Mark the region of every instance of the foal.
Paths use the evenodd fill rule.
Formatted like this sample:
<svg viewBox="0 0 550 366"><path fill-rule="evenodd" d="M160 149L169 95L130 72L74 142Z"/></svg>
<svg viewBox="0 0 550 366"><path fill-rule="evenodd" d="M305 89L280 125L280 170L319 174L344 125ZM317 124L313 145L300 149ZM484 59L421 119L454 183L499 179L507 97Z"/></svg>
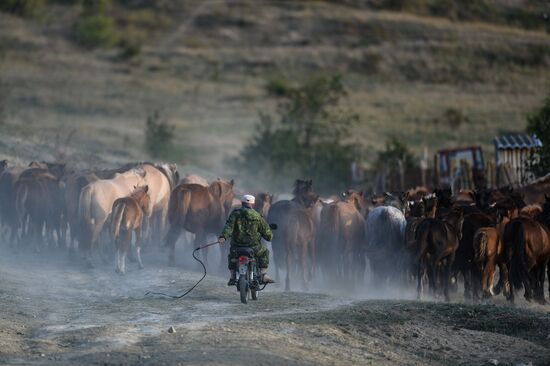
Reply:
<svg viewBox="0 0 550 366"><path fill-rule="evenodd" d="M116 258L116 273L125 274L125 261L132 242L132 231L136 236L136 243L137 257L139 268L143 268L140 252L141 252L141 242L143 219L149 208L150 202L150 197L148 193L148 185L141 187L133 187L136 189L129 196L117 199L113 204L112 210L111 233L113 241L117 251Z"/></svg>

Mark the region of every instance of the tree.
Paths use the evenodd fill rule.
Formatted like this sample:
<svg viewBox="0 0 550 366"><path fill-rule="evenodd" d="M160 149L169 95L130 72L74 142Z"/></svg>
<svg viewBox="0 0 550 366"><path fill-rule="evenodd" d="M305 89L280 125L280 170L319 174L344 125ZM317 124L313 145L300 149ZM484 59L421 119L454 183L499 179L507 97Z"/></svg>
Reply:
<svg viewBox="0 0 550 366"><path fill-rule="evenodd" d="M542 176L548 174L550 171L550 95L545 100L543 106L537 111L528 116L527 132L536 134L541 141L543 145L540 151L540 161L531 167L531 169L536 176Z"/></svg>
<svg viewBox="0 0 550 366"><path fill-rule="evenodd" d="M342 100L347 94L339 76L311 78L301 86L291 88L281 96L276 117L261 112L254 136L241 152L237 164L239 168L247 170L255 177L263 178L264 182L276 189L288 188L289 181L299 177L310 178L314 180L317 189L321 191L333 191L345 188L350 184L350 167L354 157L354 145L352 141L351 128L358 120L358 116L342 107Z"/></svg>

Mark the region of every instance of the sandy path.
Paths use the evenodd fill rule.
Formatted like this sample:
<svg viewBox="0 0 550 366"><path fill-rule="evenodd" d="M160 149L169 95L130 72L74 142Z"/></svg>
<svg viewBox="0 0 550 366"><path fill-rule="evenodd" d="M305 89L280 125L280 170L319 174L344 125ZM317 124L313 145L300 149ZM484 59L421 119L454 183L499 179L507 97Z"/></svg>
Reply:
<svg viewBox="0 0 550 366"><path fill-rule="evenodd" d="M489 305L448 304L405 300L349 300L321 294L292 292L284 293L274 289L262 293L259 301L242 306L235 290L224 285L226 279L210 276L184 300L172 300L143 296L147 290L165 290L173 293L190 285L199 278L201 274L163 266L164 260L146 262L147 268L139 272L132 263L126 277L115 274L111 264L89 271L68 262L65 253L32 256L7 253L0 257L0 297L2 310L0 320L0 364L179 364L342 364L487 364L490 359L506 364L518 362L550 363L550 317L544 308L528 309ZM166 332L171 325L175 327L176 334Z"/></svg>

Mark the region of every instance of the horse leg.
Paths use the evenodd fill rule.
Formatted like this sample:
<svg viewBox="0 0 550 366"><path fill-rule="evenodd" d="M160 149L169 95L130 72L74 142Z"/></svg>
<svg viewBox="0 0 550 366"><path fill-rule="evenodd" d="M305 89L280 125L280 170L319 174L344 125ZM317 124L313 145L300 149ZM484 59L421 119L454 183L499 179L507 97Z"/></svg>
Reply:
<svg viewBox="0 0 550 366"><path fill-rule="evenodd" d="M135 230L136 242L135 242L138 265L139 270L144 268L141 257L142 237L141 228L139 228Z"/></svg>
<svg viewBox="0 0 550 366"><path fill-rule="evenodd" d="M292 254L290 250L287 247L286 260L286 272L285 287L285 291L290 291L290 273L292 269L292 257L291 259Z"/></svg>
<svg viewBox="0 0 550 366"><path fill-rule="evenodd" d="M121 272L121 268L120 270L121 264L120 258L121 256L121 250L119 242L117 245L116 252L116 257L115 272L120 274Z"/></svg>
<svg viewBox="0 0 550 366"><path fill-rule="evenodd" d="M493 296L496 292L493 290L494 284L494 280L496 269L496 257L492 255L487 262L483 272L483 294L484 298ZM502 271L501 272L500 277L503 278ZM499 282L500 284L500 279Z"/></svg>
<svg viewBox="0 0 550 366"><path fill-rule="evenodd" d="M536 275L537 277L535 294L537 302L543 305L547 303L546 302L544 294L544 285L545 275L546 263L539 265L536 271Z"/></svg>
<svg viewBox="0 0 550 366"><path fill-rule="evenodd" d="M165 247L169 247L169 263L168 265L172 267L175 266L175 246L178 239L183 229L176 225L171 225L171 226L167 235L165 239Z"/></svg>
<svg viewBox="0 0 550 366"><path fill-rule="evenodd" d="M472 287L471 289L472 281L472 275L471 271L467 266L466 264L462 264L461 269L462 275L463 273L464 283L464 298L468 300L472 299Z"/></svg>
<svg viewBox="0 0 550 366"><path fill-rule="evenodd" d="M436 264L431 262L427 262L427 272L428 276L429 288L431 296L435 298L436 294L436 290L437 272Z"/></svg>
<svg viewBox="0 0 550 366"><path fill-rule="evenodd" d="M537 277L533 275L534 270L533 269L529 271L527 278L522 281L523 282L524 292L524 297L529 303L533 298L533 289L532 285L536 284Z"/></svg>
<svg viewBox="0 0 550 366"><path fill-rule="evenodd" d="M309 271L308 264L308 255L307 255L310 243L304 242L302 246L300 256L301 256L300 261L300 266L299 270L301 274L302 280L303 289L306 291L308 290L308 283L310 278L311 277L307 276L308 278L306 281L306 272Z"/></svg>
<svg viewBox="0 0 550 366"><path fill-rule="evenodd" d="M454 260L454 256L452 254L449 258L445 259L445 264L443 270L443 279L444 293L444 297L446 302L450 302L449 289L450 279L452 268L452 264Z"/></svg>
<svg viewBox="0 0 550 366"><path fill-rule="evenodd" d="M417 298L418 300L422 300L423 292L423 279L425 270L424 265L424 264L420 259L419 262L417 266Z"/></svg>

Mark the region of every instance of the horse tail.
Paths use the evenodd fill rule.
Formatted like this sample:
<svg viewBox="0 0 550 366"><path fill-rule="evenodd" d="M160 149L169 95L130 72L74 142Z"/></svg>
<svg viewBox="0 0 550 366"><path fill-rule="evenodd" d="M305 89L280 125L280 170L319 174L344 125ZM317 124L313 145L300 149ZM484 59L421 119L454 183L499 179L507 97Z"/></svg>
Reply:
<svg viewBox="0 0 550 366"><path fill-rule="evenodd" d="M118 200L114 202L114 207L112 211L111 230L112 239L115 243L119 236L121 227L122 221L124 217L126 206L123 201L118 201Z"/></svg>
<svg viewBox="0 0 550 366"><path fill-rule="evenodd" d="M80 194L78 208L78 216L80 223L80 228L79 233L82 235L81 242L83 242L86 236L91 234L91 226L95 223L91 213L92 205L92 192L90 186L85 186L82 190Z"/></svg>
<svg viewBox="0 0 550 366"><path fill-rule="evenodd" d="M517 289L521 288L524 283L529 283L529 278L528 267L525 250L525 232L523 223L520 221L510 222L511 226L510 228L511 238L510 242L511 248L511 255L509 273L510 283Z"/></svg>
<svg viewBox="0 0 550 366"><path fill-rule="evenodd" d="M28 185L23 183L19 182L16 184L15 191L16 195L15 200L15 214L24 232L25 224L25 218L27 213L26 210L26 204L28 196Z"/></svg>
<svg viewBox="0 0 550 366"><path fill-rule="evenodd" d="M324 263L332 259L337 259L334 257L334 249L339 248L339 211L337 205L330 205L326 207L325 219L321 226L321 230L319 234L319 255L321 256L320 260L326 265L330 265L330 263Z"/></svg>
<svg viewBox="0 0 550 366"><path fill-rule="evenodd" d="M175 225L181 224L183 226L186 220L187 213L188 213L191 202L191 191L187 189L178 187L172 191L169 203L168 216L170 224Z"/></svg>
<svg viewBox="0 0 550 366"><path fill-rule="evenodd" d="M415 241L417 244L418 252L416 256L416 261L420 261L425 254L429 246L432 244L433 238L431 231L430 221L427 220L420 223L417 228L415 234Z"/></svg>
<svg viewBox="0 0 550 366"><path fill-rule="evenodd" d="M474 255L474 261L479 264L486 259L487 253L488 239L487 232L483 229L478 229L475 234L473 239Z"/></svg>

